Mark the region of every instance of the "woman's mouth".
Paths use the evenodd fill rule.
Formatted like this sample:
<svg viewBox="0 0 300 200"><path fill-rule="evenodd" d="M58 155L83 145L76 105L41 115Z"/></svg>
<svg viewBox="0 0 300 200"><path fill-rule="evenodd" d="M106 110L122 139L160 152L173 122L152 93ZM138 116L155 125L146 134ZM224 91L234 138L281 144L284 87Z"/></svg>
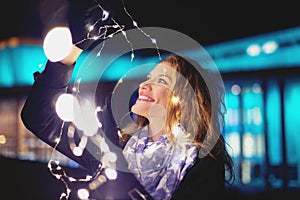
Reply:
<svg viewBox="0 0 300 200"><path fill-rule="evenodd" d="M151 97L143 95L140 95L137 100L141 101L150 102L154 102L154 98L153 100Z"/></svg>

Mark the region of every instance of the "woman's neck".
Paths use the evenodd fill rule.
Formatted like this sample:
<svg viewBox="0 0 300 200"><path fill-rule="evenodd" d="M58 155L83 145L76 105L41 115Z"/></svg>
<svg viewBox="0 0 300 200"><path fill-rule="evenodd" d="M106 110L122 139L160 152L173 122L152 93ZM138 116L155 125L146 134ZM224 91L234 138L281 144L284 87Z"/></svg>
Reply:
<svg viewBox="0 0 300 200"><path fill-rule="evenodd" d="M149 120L148 131L149 136L153 141L157 141L159 138L161 136L165 134L164 127L164 120L166 119L158 118L153 118L153 117Z"/></svg>

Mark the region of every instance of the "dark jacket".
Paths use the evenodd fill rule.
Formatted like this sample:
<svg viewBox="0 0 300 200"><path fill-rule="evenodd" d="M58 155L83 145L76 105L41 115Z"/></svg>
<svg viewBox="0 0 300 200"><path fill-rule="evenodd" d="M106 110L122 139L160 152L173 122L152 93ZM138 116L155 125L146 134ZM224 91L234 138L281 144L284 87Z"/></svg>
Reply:
<svg viewBox="0 0 300 200"><path fill-rule="evenodd" d="M42 140L54 148L55 140L61 132L63 126L62 138L56 149L78 163L84 168L93 173L101 162L89 152L94 152L100 149L93 142L89 141L89 147L96 150L84 150L82 156L76 156L70 151L67 133L68 122L62 126L63 122L57 115L55 111L55 102L59 95L67 92L68 85L73 71L73 67L68 67L58 62L54 63L48 61L44 71L42 73L36 72L34 76L35 82L22 110L21 117L26 128ZM222 195L224 188L224 166L221 160L205 157L197 160L196 164L189 170L174 195L174 200L187 199L200 199L203 197L208 197L213 198ZM129 192L138 190L150 199L150 195L145 191L133 174L122 170L118 172L118 176L116 180L109 181L99 187L93 195L95 199L131 199ZM106 105L104 113L101 117L105 121L104 126L104 132L109 136L111 140L116 140L117 136L117 130L113 120L107 120L111 118L109 105ZM118 153L118 163L127 164L123 156ZM80 137L79 133L74 136L75 142L78 144ZM133 192L136 199L143 199Z"/></svg>

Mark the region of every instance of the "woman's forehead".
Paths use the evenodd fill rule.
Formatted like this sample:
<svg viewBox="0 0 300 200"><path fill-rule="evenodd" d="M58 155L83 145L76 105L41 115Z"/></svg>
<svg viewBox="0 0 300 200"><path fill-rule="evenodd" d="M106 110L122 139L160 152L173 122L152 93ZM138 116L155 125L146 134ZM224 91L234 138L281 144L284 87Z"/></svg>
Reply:
<svg viewBox="0 0 300 200"><path fill-rule="evenodd" d="M150 73L151 74L162 74L169 75L169 76L173 74L176 70L175 70L171 67L170 63L164 62L160 62L162 63L157 64L154 68Z"/></svg>

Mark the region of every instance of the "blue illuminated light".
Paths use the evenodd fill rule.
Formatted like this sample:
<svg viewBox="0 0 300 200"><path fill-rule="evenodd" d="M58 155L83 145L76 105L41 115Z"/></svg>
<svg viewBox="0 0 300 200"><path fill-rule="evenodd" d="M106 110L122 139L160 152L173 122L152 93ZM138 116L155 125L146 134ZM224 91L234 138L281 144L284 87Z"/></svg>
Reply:
<svg viewBox="0 0 300 200"><path fill-rule="evenodd" d="M280 100L280 94L278 82L277 80L270 80L268 83L266 98L266 118L268 126L268 138L267 136L269 146L273 148L268 149L270 164L273 165L279 165L282 161L282 156L281 154L282 150L281 139L280 141L281 135L281 118L282 114L280 109L281 105Z"/></svg>
<svg viewBox="0 0 300 200"><path fill-rule="evenodd" d="M43 51L42 47L37 45L21 45L13 47L6 47L0 51L0 87L14 87L30 85L34 82L33 76L34 71L41 71L43 66L46 61L46 58Z"/></svg>
<svg viewBox="0 0 300 200"><path fill-rule="evenodd" d="M205 49L212 58L220 72L226 72L243 71L269 69L273 68L292 67L300 66L300 45L297 45L294 41L300 40L300 27L290 29L252 37L206 46ZM0 50L0 87L14 87L32 85L33 81L32 74L36 71L41 71L46 61L46 57L43 50L42 45L25 45L23 44L12 47L5 47ZM128 66L124 60L117 63L115 63L113 68L110 68L103 77L105 80L116 81L128 70ZM256 52L257 56L249 56L247 53L247 48L254 44L258 44L257 49L260 51ZM186 55L195 58L199 57L197 50L190 50ZM91 79L98 78L92 76L96 75L93 70L91 73L87 72ZM141 62L144 60L139 60L136 62ZM87 76L85 80L90 80ZM261 51L265 53L258 53Z"/></svg>
<svg viewBox="0 0 300 200"><path fill-rule="evenodd" d="M0 87L13 87L15 83L14 72L13 64L11 63L10 52L10 48L5 48L0 51Z"/></svg>
<svg viewBox="0 0 300 200"><path fill-rule="evenodd" d="M285 127L286 138L287 146L286 144L287 150L287 160L289 164L294 164L298 165L299 164L300 156L300 136L299 132L300 128L300 116L299 118L300 110L299 104L300 94L300 83L299 79L291 79L287 81L287 82L284 95L285 100L284 104L285 112L285 120L289 125Z"/></svg>

